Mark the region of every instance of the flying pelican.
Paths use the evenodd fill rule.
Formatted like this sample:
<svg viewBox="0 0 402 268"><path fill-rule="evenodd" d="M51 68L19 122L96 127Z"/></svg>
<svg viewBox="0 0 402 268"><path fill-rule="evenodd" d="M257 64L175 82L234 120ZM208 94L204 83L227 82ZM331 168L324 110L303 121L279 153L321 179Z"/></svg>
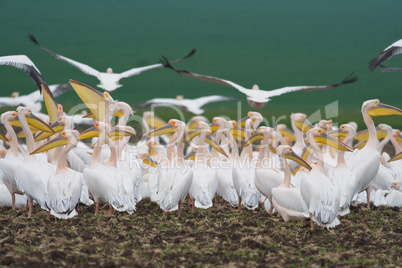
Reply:
<svg viewBox="0 0 402 268"><path fill-rule="evenodd" d="M373 71L380 66L381 66L383 71L402 71L402 69L392 68L388 68L384 66L382 66L382 63L386 61L390 58L394 56L402 53L402 39L400 39L392 44L386 48L377 56L369 62L369 67L368 67L370 71Z"/></svg>
<svg viewBox="0 0 402 268"><path fill-rule="evenodd" d="M11 56L6 56L0 57L0 65L8 65L19 69L23 71L28 74L35 83L40 91L41 91L41 85L43 85L47 86L46 82L42 76L39 70L35 65L27 56L23 55L15 55Z"/></svg>
<svg viewBox="0 0 402 268"><path fill-rule="evenodd" d="M66 145L58 158L56 170L49 177L47 184L47 192L46 205L52 215L61 219L68 219L78 215L77 208L80 201L83 183L83 174L66 167L67 159L67 155L71 149L75 146L79 136L79 132L75 130L67 130L61 132L54 138L31 153L32 154L40 153L56 147Z"/></svg>
<svg viewBox="0 0 402 268"><path fill-rule="evenodd" d="M296 162L303 166L309 170L312 168L302 159L293 152L292 148L288 145L280 145L277 149L277 153L282 163L284 173L284 177L283 181L279 186L272 189L272 201L273 205L278 212L285 221L294 220L298 220L309 217L309 212L306 204L301 195L300 190L295 188L291 188L291 173L289 165L287 163L286 159L291 159Z"/></svg>
<svg viewBox="0 0 402 268"><path fill-rule="evenodd" d="M42 103L43 99L40 93L36 90L31 93L26 95L22 95L18 92L13 92L11 97L0 97L0 107L4 107L23 106L30 108L34 113L40 112L42 108ZM68 84L58 84L54 85L50 85L49 88L54 98L55 97L59 96L73 88L71 88Z"/></svg>
<svg viewBox="0 0 402 268"><path fill-rule="evenodd" d="M335 84L316 86L303 86L285 87L269 91L260 90L258 85L254 85L251 89L247 89L239 85L228 80L223 79L205 75L202 75L183 70L178 70L174 68L169 63L166 57L164 57L160 62L178 73L182 75L199 79L205 81L221 84L231 87L236 89L242 93L246 94L249 105L254 108L259 109L263 107L270 101L272 97L278 96L283 94L298 91L307 91L320 90L331 89L341 85L355 82L358 78L352 74L348 75L342 82Z"/></svg>
<svg viewBox="0 0 402 268"><path fill-rule="evenodd" d="M202 97L194 99L184 99L182 95L177 95L176 99L164 98L157 98L150 100L143 104L137 107L140 108L152 107L161 106L170 106L172 105L177 106L181 109L187 112L197 115L203 114L204 110L200 108L208 103L215 102L235 100L237 98L214 95L210 96Z"/></svg>
<svg viewBox="0 0 402 268"><path fill-rule="evenodd" d="M141 74L143 72L153 69L165 67L165 64L157 64L141 67L131 69L121 73L114 73L112 68L107 68L106 72L100 72L89 66L65 57L55 53L41 46L33 35L29 35L30 40L33 42L43 50L51 55L57 59L67 62L86 74L94 76L101 82L98 86L106 91L111 92L122 86L119 84L119 80L123 78L127 78L132 76ZM184 57L171 62L169 64L174 64L180 62L193 55L196 51L194 48L189 54Z"/></svg>

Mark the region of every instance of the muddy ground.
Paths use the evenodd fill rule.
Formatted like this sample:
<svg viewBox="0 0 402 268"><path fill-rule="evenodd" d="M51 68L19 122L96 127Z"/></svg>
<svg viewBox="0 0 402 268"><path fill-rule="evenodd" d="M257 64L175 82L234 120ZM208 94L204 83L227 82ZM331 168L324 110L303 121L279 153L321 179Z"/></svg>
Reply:
<svg viewBox="0 0 402 268"><path fill-rule="evenodd" d="M189 267L206 266L241 266L245 267L258 266L356 266L402 266L402 210L398 208L380 207L367 211L362 206L352 208L350 214L341 218L341 225L330 231L317 227L312 233L308 221L286 223L282 220L276 221L277 217L269 216L261 207L254 212L244 210L240 213L236 212L221 199L217 207L213 208L210 214L203 210L198 210L193 214L189 206L185 204L183 216L179 219L176 213L170 213L167 219L162 218L162 212L157 206L149 201L141 201L136 212L131 215L116 212L113 218L105 218L103 210L98 217L94 217L94 207L80 206L79 217L74 219L72 225L68 220L55 222L53 217L47 222L47 213L36 207L32 220L28 220L26 211L10 211L10 208L0 208L0 264L19 267L24 266L36 267L41 266L136 266L140 267L185 266Z"/></svg>

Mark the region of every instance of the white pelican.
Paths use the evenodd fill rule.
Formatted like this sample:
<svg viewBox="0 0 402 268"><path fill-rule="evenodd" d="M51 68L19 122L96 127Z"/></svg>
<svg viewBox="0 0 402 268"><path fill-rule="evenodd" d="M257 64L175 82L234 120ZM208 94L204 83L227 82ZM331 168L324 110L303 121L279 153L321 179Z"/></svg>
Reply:
<svg viewBox="0 0 402 268"><path fill-rule="evenodd" d="M79 137L78 131L74 130L67 130L59 133L50 141L32 152L32 154L40 153L56 147L65 145L65 146L62 152L58 157L57 168L49 177L47 184L47 194L46 205L52 215L60 219L68 219L78 215L77 208L81 197L83 182L83 174L66 167L67 161L67 155L69 152L75 145Z"/></svg>
<svg viewBox="0 0 402 268"><path fill-rule="evenodd" d="M313 127L309 121L308 122L307 117L305 114L299 113L294 113L290 115L291 121L291 123L294 134L295 141L292 147L292 149L296 154L302 156L305 145L304 137L304 133ZM299 165L295 162L290 160L291 168L293 170Z"/></svg>
<svg viewBox="0 0 402 268"><path fill-rule="evenodd" d="M55 166L48 163L45 155L29 155L35 148L34 139L28 124L28 118L29 120L29 125L34 124L34 126L44 131L49 131L50 127L34 115L28 107L17 107L18 116L13 118L19 120L26 137L27 151L28 153L24 155L24 159L18 163L18 167L15 171L15 175L16 181L24 191L28 198L29 206L28 218L31 218L34 200L44 209L46 209L47 185L49 177L55 169Z"/></svg>
<svg viewBox="0 0 402 268"><path fill-rule="evenodd" d="M39 91L35 89L35 91L29 94L25 95L20 95L19 92L13 92L10 97L0 97L0 107L4 107L23 106L30 108L35 114L41 111L42 107L41 101L43 100L41 95ZM55 85L49 85L49 89L54 97L56 97L71 89L70 84L57 84Z"/></svg>
<svg viewBox="0 0 402 268"><path fill-rule="evenodd" d="M272 201L273 205L278 212L285 221L294 220L298 220L309 217L309 211L305 202L301 194L299 189L291 188L291 174L289 165L287 163L286 159L291 159L296 162L303 166L309 170L312 168L302 159L293 152L292 148L288 145L280 145L277 150L277 155L279 156L284 173L284 177L283 181L279 186L272 189Z"/></svg>
<svg viewBox="0 0 402 268"><path fill-rule="evenodd" d="M242 203L248 210L253 210L257 208L258 204L261 194L256 187L254 182L255 174L255 167L253 164L253 152L251 146L248 146L243 149L241 156L235 159L233 174L233 180L237 193L239 197L238 210L240 213ZM252 118L251 120L250 118L245 121L246 140L250 139L253 126Z"/></svg>
<svg viewBox="0 0 402 268"><path fill-rule="evenodd" d="M228 80L223 79L210 76L197 74L183 70L178 70L174 68L169 63L166 57L163 57L162 63L173 70L182 75L199 79L205 81L221 84L231 87L236 89L247 96L247 100L250 106L254 108L259 109L263 107L270 101L272 97L278 96L283 94L298 91L308 91L330 89L334 88L341 85L355 82L358 78L352 74L347 76L342 82L335 84L316 86L303 86L285 87L269 91L260 90L258 86L254 85L251 89L247 89L239 85Z"/></svg>
<svg viewBox="0 0 402 268"><path fill-rule="evenodd" d="M318 142L324 143L338 149L351 151L352 149L335 138L326 133L325 130L318 128L314 128L308 131L306 135L316 155L318 163L309 173L304 175L301 179L300 191L305 202L309 210L311 225L311 229L314 229L313 221L319 225L328 228L332 228L336 226L340 223L337 217L339 208L339 203L340 199L339 192L339 188L335 180L330 178L324 174L324 162L323 155L320 148L317 143Z"/></svg>
<svg viewBox="0 0 402 268"><path fill-rule="evenodd" d="M269 199L271 206L267 213L272 214L273 209L272 196L272 189L279 186L283 182L284 177L282 172L274 169L268 168L270 165L269 159L265 158L269 147L269 139L272 132L272 128L263 126L259 127L257 132L242 144L243 148L258 140L262 140L259 152L258 159L257 163L255 168L254 181L255 186L262 195Z"/></svg>
<svg viewBox="0 0 402 268"><path fill-rule="evenodd" d="M7 131L10 138L10 147L6 154L4 158L0 159L0 177L5 185L9 191L11 195L12 205L12 210L15 210L15 194L21 195L23 194L23 190L17 183L15 179L15 171L18 165L18 162L22 160L22 156L18 150L18 139L16 134L10 123L12 121L18 116L16 112L9 111L2 114L1 117L1 121L4 125Z"/></svg>
<svg viewBox="0 0 402 268"><path fill-rule="evenodd" d="M229 158L222 157L217 150L212 150L211 154L211 158L214 165L217 165L217 177L218 183L217 194L221 196L225 200L230 203L234 207L236 207L238 203L238 196L235 188L233 182L233 169L235 154L238 158L238 150L236 141L230 131L230 129L236 128L238 122L234 121L229 122L225 119L220 117L214 117L210 126L211 131L214 131L214 128L218 128L216 133L215 140L224 149L230 147L232 151Z"/></svg>
<svg viewBox="0 0 402 268"><path fill-rule="evenodd" d="M168 162L162 163L157 176L157 191L158 191L156 200L163 212L164 217L166 217L166 212L178 210L178 216L181 217L181 211L182 203L189 191L193 181L193 170L184 160L183 150L184 148L184 143L183 138L186 131L186 124L182 121L171 119L166 125L144 134L146 136L153 136L174 133L171 137L167 149ZM174 146L177 141L177 152Z"/></svg>
<svg viewBox="0 0 402 268"><path fill-rule="evenodd" d="M374 71L377 68L382 65L382 63L386 61L390 58L394 56L402 53L402 39L400 39L392 44L386 48L377 56L369 62L369 67L368 67L370 71ZM393 71L393 69L400 71L402 71L402 69L390 68L384 67L386 68L381 68L385 71Z"/></svg>
<svg viewBox="0 0 402 268"><path fill-rule="evenodd" d="M362 105L361 112L369 134L367 144L360 150L353 153L349 158L347 164L350 169L357 174L357 181L354 187L354 195L356 195L367 188L367 207L370 208L370 190L368 187L378 173L381 155L378 151L378 147L379 143L377 139L377 134L373 119L373 117L391 115L402 115L402 110L385 104L379 103L381 102L377 99L365 101Z"/></svg>
<svg viewBox="0 0 402 268"><path fill-rule="evenodd" d="M6 65L14 67L19 69L23 71L28 74L35 83L40 91L41 91L41 85L43 85L47 86L46 82L42 76L39 70L35 65L27 56L23 55L14 55L12 56L6 56L0 57L0 65Z"/></svg>
<svg viewBox="0 0 402 268"><path fill-rule="evenodd" d="M181 109L187 112L197 115L203 114L204 110L200 108L208 103L215 102L235 100L237 98L214 95L210 96L202 97L194 99L184 99L182 95L177 95L176 99L164 98L157 98L150 100L143 104L137 107L142 109L142 108L162 106L177 106Z"/></svg>
<svg viewBox="0 0 402 268"><path fill-rule="evenodd" d="M94 76L101 82L98 86L106 91L111 92L122 86L119 84L119 80L123 78L127 78L132 76L141 74L143 72L154 69L159 68L165 67L165 64L161 63L142 67L134 68L121 73L113 73L112 68L107 68L106 72L102 72L98 71L91 67L87 65L68 58L55 53L41 46L33 35L29 35L30 40L33 42L43 50L51 55L57 59L64 61L70 64L86 74ZM194 48L189 54L184 57L171 62L169 63L172 64L177 63L182 61L194 54L196 50Z"/></svg>

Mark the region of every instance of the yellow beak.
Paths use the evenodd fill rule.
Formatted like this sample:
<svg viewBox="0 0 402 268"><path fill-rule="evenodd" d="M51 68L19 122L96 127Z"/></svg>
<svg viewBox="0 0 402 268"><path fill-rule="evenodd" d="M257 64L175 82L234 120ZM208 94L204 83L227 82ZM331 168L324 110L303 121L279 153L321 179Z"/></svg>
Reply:
<svg viewBox="0 0 402 268"><path fill-rule="evenodd" d="M301 158L295 153L292 150L289 155L288 153L285 157L286 158L294 161L299 164L299 165L304 167L308 169L309 170L311 170L312 169L310 165Z"/></svg>
<svg viewBox="0 0 402 268"><path fill-rule="evenodd" d="M40 131L42 132L37 133L34 139L36 142L41 141L54 135L53 133L46 132ZM60 132L64 130L64 126L62 125L57 121L51 125L51 127L55 132L56 133Z"/></svg>
<svg viewBox="0 0 402 268"><path fill-rule="evenodd" d="M402 115L402 110L398 108L388 105L380 103L374 108L368 111L369 115L372 117L382 116L395 115Z"/></svg>
<svg viewBox="0 0 402 268"><path fill-rule="evenodd" d="M341 129L339 127L338 129L330 132L328 134L343 141L347 136L347 133Z"/></svg>
<svg viewBox="0 0 402 268"><path fill-rule="evenodd" d="M163 120L155 115L151 117L147 117L146 120L147 124L152 128L159 128L164 126L168 123Z"/></svg>
<svg viewBox="0 0 402 268"><path fill-rule="evenodd" d="M397 154L392 157L387 161L390 162L396 161L402 159L402 152L401 152Z"/></svg>
<svg viewBox="0 0 402 268"><path fill-rule="evenodd" d="M27 123L36 130L39 130L52 133L54 134L55 133L53 129L50 126L35 115L32 112L30 115L26 116ZM21 123L19 121L19 117L17 116L13 118L16 120L12 120L11 119L10 124L16 126L21 127Z"/></svg>
<svg viewBox="0 0 402 268"><path fill-rule="evenodd" d="M31 153L31 154L35 154L44 152L54 148L57 147L68 144L70 141L66 138L65 133L66 132L61 132L63 133L58 134L56 138L53 139L47 143L41 146L32 152Z"/></svg>
<svg viewBox="0 0 402 268"><path fill-rule="evenodd" d="M236 126L232 128L231 127L230 132L237 141L239 141L243 142L246 137L246 133L244 129L238 126Z"/></svg>
<svg viewBox="0 0 402 268"><path fill-rule="evenodd" d="M147 137L153 136L164 135L176 132L177 128L174 126L170 124L167 124L163 126L155 129L147 133L143 134L143 136L149 136Z"/></svg>
<svg viewBox="0 0 402 268"><path fill-rule="evenodd" d="M356 134L354 138L356 140L363 141L367 141L369 137L369 134L367 129L362 131L361 131ZM377 139L382 139L386 137L387 136L387 132L378 127L376 127Z"/></svg>
<svg viewBox="0 0 402 268"><path fill-rule="evenodd" d="M348 146L338 139L332 136L325 132L323 132L323 133L316 137L314 137L315 141L318 142L326 144L330 146L339 150L346 151L353 151L353 149Z"/></svg>
<svg viewBox="0 0 402 268"><path fill-rule="evenodd" d="M81 140L91 138L100 136L99 135L99 130L93 126L84 131L80 133L80 137L79 139Z"/></svg>
<svg viewBox="0 0 402 268"><path fill-rule="evenodd" d="M156 168L158 167L157 163L150 158L151 157L147 157L143 159L143 163L153 167Z"/></svg>
<svg viewBox="0 0 402 268"><path fill-rule="evenodd" d="M56 122L57 120L58 105L57 104L51 93L48 88L43 85L41 85L42 92L43 98L45 105L49 118L49 123L52 124Z"/></svg>
<svg viewBox="0 0 402 268"><path fill-rule="evenodd" d="M69 81L71 85L77 94L93 114L95 120L104 122L106 113L106 108L104 95L95 89L82 83L75 81L70 79Z"/></svg>
<svg viewBox="0 0 402 268"><path fill-rule="evenodd" d="M197 150L196 148L192 148L191 152L186 155L185 155L184 159L187 160L191 160L195 161L195 157Z"/></svg>
<svg viewBox="0 0 402 268"><path fill-rule="evenodd" d="M218 131L219 127L217 124L213 123L212 122L209 126L209 130L213 133L217 131Z"/></svg>
<svg viewBox="0 0 402 268"><path fill-rule="evenodd" d="M262 140L263 139L263 135L258 132L257 132L241 145L242 148L248 146L253 143L259 140Z"/></svg>
<svg viewBox="0 0 402 268"><path fill-rule="evenodd" d="M211 135L206 135L205 142L207 142L209 145L220 153L226 156L227 158L228 156L225 152L221 147L219 144L217 144Z"/></svg>
<svg viewBox="0 0 402 268"><path fill-rule="evenodd" d="M296 140L294 135L292 131L287 128L283 129L282 129L279 131L281 135L288 138L290 140L288 141L294 142Z"/></svg>
<svg viewBox="0 0 402 268"><path fill-rule="evenodd" d="M4 134L0 133L0 139L7 142L9 141Z"/></svg>
<svg viewBox="0 0 402 268"><path fill-rule="evenodd" d="M187 142L187 141L191 140L202 133L201 132L199 129L195 128L193 129L189 132L186 135L183 140L183 142Z"/></svg>
<svg viewBox="0 0 402 268"><path fill-rule="evenodd" d="M313 128L312 124L306 119L302 119L304 120L295 121L295 123L296 127L300 129L302 132L306 132L312 128Z"/></svg>
<svg viewBox="0 0 402 268"><path fill-rule="evenodd" d="M117 129L118 128L112 128L108 135L111 139L111 140L115 140L123 138L123 137L132 136L136 135L136 133L130 131Z"/></svg>

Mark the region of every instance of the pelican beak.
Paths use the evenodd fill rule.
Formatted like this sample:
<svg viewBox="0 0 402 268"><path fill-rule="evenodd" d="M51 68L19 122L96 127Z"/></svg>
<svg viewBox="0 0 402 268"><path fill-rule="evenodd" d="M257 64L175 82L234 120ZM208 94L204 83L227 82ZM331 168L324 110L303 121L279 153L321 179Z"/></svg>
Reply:
<svg viewBox="0 0 402 268"><path fill-rule="evenodd" d="M314 138L316 142L324 143L330 146L339 150L346 151L353 151L353 149L348 146L338 139L332 136L325 132L324 132L319 135L320 136L314 137Z"/></svg>
<svg viewBox="0 0 402 268"><path fill-rule="evenodd" d="M155 153L155 149L156 147L154 143L153 145L149 145L149 156L153 156Z"/></svg>
<svg viewBox="0 0 402 268"><path fill-rule="evenodd" d="M369 135L367 128L366 130L361 131L355 135L354 139L356 140L363 141L368 141ZM386 137L387 136L387 132L383 130L379 127L376 127L377 139L382 139Z"/></svg>
<svg viewBox="0 0 402 268"><path fill-rule="evenodd" d="M50 126L35 115L32 112L30 115L26 116L27 121L29 125L39 130L52 133L54 134L55 133L53 129Z"/></svg>
<svg viewBox="0 0 402 268"><path fill-rule="evenodd" d="M191 140L202 133L201 132L199 129L195 128L193 129L189 132L186 135L183 140L183 142L187 142L187 141Z"/></svg>
<svg viewBox="0 0 402 268"><path fill-rule="evenodd" d="M396 161L402 159L402 152L401 152L397 154L392 157L387 161L390 162Z"/></svg>
<svg viewBox="0 0 402 268"><path fill-rule="evenodd" d="M195 157L197 150L198 149L194 148L191 150L191 152L186 155L185 155L184 159L185 157L185 160L191 160L195 161Z"/></svg>
<svg viewBox="0 0 402 268"><path fill-rule="evenodd" d="M298 165L295 169L291 169L291 173L294 177L296 174L300 169L300 165Z"/></svg>
<svg viewBox="0 0 402 268"><path fill-rule="evenodd" d="M307 119L302 119L304 120L295 121L295 123L296 127L300 129L302 132L306 132L314 127L312 125Z"/></svg>
<svg viewBox="0 0 402 268"><path fill-rule="evenodd" d="M143 159L143 163L145 164L153 167L156 168L158 167L157 163L150 158L151 157L147 157Z"/></svg>
<svg viewBox="0 0 402 268"><path fill-rule="evenodd" d="M287 128L283 128L285 129L282 129L279 131L281 135L288 138L290 140L288 141L294 142L296 140L294 135L292 131Z"/></svg>
<svg viewBox="0 0 402 268"><path fill-rule="evenodd" d="M236 125L236 126L231 128L230 131L230 132L234 137L237 141L239 141L243 142L246 137L246 133L244 129Z"/></svg>
<svg viewBox="0 0 402 268"><path fill-rule="evenodd" d="M1 133L0 134L0 139L7 142L9 141L5 135Z"/></svg>
<svg viewBox="0 0 402 268"><path fill-rule="evenodd" d="M34 139L36 142L41 141L52 136L54 134L52 133L41 131L36 135ZM55 132L56 133L60 132L64 130L64 126L62 125L57 121L51 125L51 127Z"/></svg>
<svg viewBox="0 0 402 268"><path fill-rule="evenodd" d="M247 116L243 118L238 121L237 122L237 126L241 127L242 128L246 127L245 126L245 124L246 120L251 118L251 117L247 115Z"/></svg>
<svg viewBox="0 0 402 268"><path fill-rule="evenodd" d="M75 81L70 79L69 81L71 85L77 94L93 114L95 120L98 121L104 121L106 113L106 108L104 95L95 89L82 83Z"/></svg>
<svg viewBox="0 0 402 268"><path fill-rule="evenodd" d="M155 115L151 117L147 117L146 120L147 124L152 128L159 128L164 126L168 123L163 120Z"/></svg>
<svg viewBox="0 0 402 268"><path fill-rule="evenodd" d="M372 117L382 116L395 115L402 115L402 110L398 108L388 105L380 103L376 106L376 107L368 111L368 114Z"/></svg>
<svg viewBox="0 0 402 268"><path fill-rule="evenodd" d="M177 128L175 126L168 123L168 124L165 125L161 127L155 129L151 131L144 134L142 135L145 136L149 136L147 137L153 136L164 135L176 132Z"/></svg>
<svg viewBox="0 0 402 268"><path fill-rule="evenodd" d="M46 109L48 113L49 118L49 122L52 124L56 122L57 120L58 105L54 98L52 94L47 87L42 84L41 87L43 98L45 105Z"/></svg>
<svg viewBox="0 0 402 268"><path fill-rule="evenodd" d="M273 145L269 143L268 146L270 151L274 154L276 154L276 149L272 146Z"/></svg>
<svg viewBox="0 0 402 268"><path fill-rule="evenodd" d="M259 140L262 140L263 139L263 135L258 132L257 132L241 145L242 149L243 148L250 145L251 144Z"/></svg>
<svg viewBox="0 0 402 268"><path fill-rule="evenodd" d="M307 143L305 149L303 151L301 158L304 160L306 160L312 148L311 144L309 143Z"/></svg>
<svg viewBox="0 0 402 268"><path fill-rule="evenodd" d="M99 135L99 131L97 127L93 126L84 131L80 133L80 137L79 139L81 140L91 138L100 136Z"/></svg>
<svg viewBox="0 0 402 268"><path fill-rule="evenodd" d="M228 156L224 150L223 150L219 144L217 144L211 135L212 134L207 134L205 140L209 145L220 153L226 156L227 158Z"/></svg>
<svg viewBox="0 0 402 268"><path fill-rule="evenodd" d="M63 130L63 132L59 133L55 138L43 145L38 148L32 152L31 153L31 154L35 154L44 152L54 148L57 147L68 144L70 142L69 139L66 138L66 134Z"/></svg>
<svg viewBox="0 0 402 268"><path fill-rule="evenodd" d="M401 134L397 134L399 135L394 136L395 140L400 143L402 142L402 135Z"/></svg>
<svg viewBox="0 0 402 268"><path fill-rule="evenodd" d="M83 118L90 118L95 119L95 117L93 113L92 112L87 114L83 116L81 117Z"/></svg>
<svg viewBox="0 0 402 268"><path fill-rule="evenodd" d="M301 158L292 150L290 153L285 156L285 158L292 160L299 164L299 165L304 167L308 169L309 170L311 170L312 169L310 165Z"/></svg>
<svg viewBox="0 0 402 268"><path fill-rule="evenodd" d="M343 140L347 137L347 133L341 129L339 127L338 129L330 132L328 134L341 140Z"/></svg>
<svg viewBox="0 0 402 268"><path fill-rule="evenodd" d="M117 111L114 111L113 116L116 117L122 117L124 114L125 113L119 110L115 110Z"/></svg>
<svg viewBox="0 0 402 268"><path fill-rule="evenodd" d="M123 130L119 129L115 127L113 128L112 128L108 135L113 141L119 139L124 138L122 137L132 136L136 135L136 133L131 131Z"/></svg>
<svg viewBox="0 0 402 268"><path fill-rule="evenodd" d="M212 122L209 126L209 130L213 133L217 131L218 131L219 127L218 125L213 122L213 124Z"/></svg>
<svg viewBox="0 0 402 268"><path fill-rule="evenodd" d="M355 146L352 148L357 149L361 150L366 145L367 141L360 141L355 145L353 145Z"/></svg>

